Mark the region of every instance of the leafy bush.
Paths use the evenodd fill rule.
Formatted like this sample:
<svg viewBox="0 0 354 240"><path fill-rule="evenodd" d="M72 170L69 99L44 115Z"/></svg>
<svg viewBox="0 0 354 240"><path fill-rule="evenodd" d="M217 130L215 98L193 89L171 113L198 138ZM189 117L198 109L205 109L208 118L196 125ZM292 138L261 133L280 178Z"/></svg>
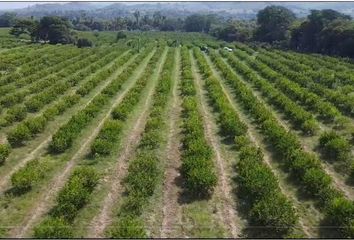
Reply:
<svg viewBox="0 0 354 240"><path fill-rule="evenodd" d="M88 47L92 47L93 45L93 44L89 39L83 38L79 38L77 42L77 47L79 48Z"/></svg>
<svg viewBox="0 0 354 240"><path fill-rule="evenodd" d="M67 223L64 219L60 218L48 218L41 223L41 224L34 228L34 237L37 238L72 238L74 234L73 233L71 224Z"/></svg>
<svg viewBox="0 0 354 240"><path fill-rule="evenodd" d="M20 169L11 176L11 181L12 185L16 192L21 193L22 193L29 190L30 188L44 177L46 172L48 168L47 164L45 160L41 160L35 159L26 164L23 168Z"/></svg>
<svg viewBox="0 0 354 240"><path fill-rule="evenodd" d="M351 146L348 140L333 131L330 132L325 132L320 136L319 143L320 148L323 150L326 155L326 158L331 159L333 159L337 161L346 161L350 159Z"/></svg>
<svg viewBox="0 0 354 240"><path fill-rule="evenodd" d="M247 136L242 135L240 136L235 136L235 139L234 140L236 149L239 150L242 148L247 146L251 144L251 142Z"/></svg>
<svg viewBox="0 0 354 240"><path fill-rule="evenodd" d="M3 164L9 155L11 151L11 149L10 145L6 144L0 144L0 165Z"/></svg>
<svg viewBox="0 0 354 240"><path fill-rule="evenodd" d="M55 218L62 218L69 222L73 220L77 214L77 213L87 202L89 198L91 193L98 182L98 176L96 172L93 168L89 167L79 167L74 171L69 180L64 187L59 193L56 200L58 204L51 210L51 216Z"/></svg>
<svg viewBox="0 0 354 240"><path fill-rule="evenodd" d="M281 235L287 234L296 223L298 219L292 206L288 200L283 195L277 194L273 194L268 197L262 199L253 206L250 212L251 223L257 226L267 226L267 232L270 236L277 237Z"/></svg>
<svg viewBox="0 0 354 240"><path fill-rule="evenodd" d="M117 42L118 40L127 38L127 35L122 31L118 31L116 37Z"/></svg>
<svg viewBox="0 0 354 240"><path fill-rule="evenodd" d="M25 140L26 141L29 140L31 136L31 133L27 126L23 125L24 124L19 124L19 125L10 131L7 136L7 139L11 146L18 146L23 144Z"/></svg>
<svg viewBox="0 0 354 240"><path fill-rule="evenodd" d="M121 217L118 222L119 223L115 224L114 228L109 231L108 235L112 238L146 238L147 236L146 232L145 231L143 222L135 217L134 217L128 216L130 217Z"/></svg>

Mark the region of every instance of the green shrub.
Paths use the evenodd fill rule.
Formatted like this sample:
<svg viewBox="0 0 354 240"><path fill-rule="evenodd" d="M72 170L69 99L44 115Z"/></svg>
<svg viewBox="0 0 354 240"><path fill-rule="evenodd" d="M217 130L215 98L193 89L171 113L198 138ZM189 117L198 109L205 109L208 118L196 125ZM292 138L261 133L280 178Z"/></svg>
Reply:
<svg viewBox="0 0 354 240"><path fill-rule="evenodd" d="M239 150L244 147L246 147L251 144L251 142L247 136L242 135L240 136L235 136L235 139L234 140L236 149Z"/></svg>
<svg viewBox="0 0 354 240"><path fill-rule="evenodd" d="M331 177L329 176L324 172L320 169L316 168L311 168L306 171L302 180L304 184L304 187L308 193L315 196L319 194L322 188L323 189L328 188L331 183Z"/></svg>
<svg viewBox="0 0 354 240"><path fill-rule="evenodd" d="M35 184L43 178L44 178L46 172L48 168L47 164L45 160L41 160L35 159L26 164L23 168L20 169L11 176L11 182L13 187L16 191L20 193L24 192L28 190Z"/></svg>
<svg viewBox="0 0 354 240"><path fill-rule="evenodd" d="M147 236L146 231L145 233L144 225L142 221L135 217L122 217L117 224L115 224L114 228L109 231L108 235L112 238L146 238Z"/></svg>
<svg viewBox="0 0 354 240"><path fill-rule="evenodd" d="M24 141L26 141L30 139L31 135L31 133L27 126L23 124L19 124L7 134L7 139L11 146L18 146L24 143Z"/></svg>
<svg viewBox="0 0 354 240"><path fill-rule="evenodd" d="M45 127L46 122L47 124L47 119L45 117L41 116L36 116L38 117L29 118L29 119L25 121L26 126L27 126L31 133L31 134L35 134L39 133L43 131Z"/></svg>
<svg viewBox="0 0 354 240"><path fill-rule="evenodd" d="M10 145L6 144L0 144L0 165L3 164L9 155L11 151L11 149Z"/></svg>
<svg viewBox="0 0 354 240"><path fill-rule="evenodd" d="M320 147L324 152L326 154L326 158L331 159L333 159L339 161L346 161L350 158L351 146L348 140L333 131L329 132L324 132L321 136L319 140L319 143Z"/></svg>
<svg viewBox="0 0 354 240"><path fill-rule="evenodd" d="M78 39L77 43L77 47L79 48L88 47L92 47L92 45L93 45L91 41L85 38L81 38L79 39Z"/></svg>
<svg viewBox="0 0 354 240"><path fill-rule="evenodd" d="M289 231L296 223L298 218L292 206L288 200L283 195L277 194L272 194L256 203L251 209L250 214L251 223L257 226L265 226L268 228L267 231L273 237L279 237L285 234L289 233Z"/></svg>
<svg viewBox="0 0 354 240"><path fill-rule="evenodd" d="M72 238L73 236L72 226L63 219L61 218L49 218L41 222L38 226L34 228L34 237L37 238Z"/></svg>
<svg viewBox="0 0 354 240"><path fill-rule="evenodd" d="M77 214L78 211L87 203L91 193L96 185L98 181L98 176L94 169L90 167L79 167L74 171L69 180L64 187L59 193L57 197L57 205L53 209L51 213L53 217L63 218L68 221L72 221Z"/></svg>
<svg viewBox="0 0 354 240"><path fill-rule="evenodd" d="M110 154L113 147L112 142L108 142L107 140L98 138L96 139L95 139L91 146L91 153L93 156L106 155Z"/></svg>

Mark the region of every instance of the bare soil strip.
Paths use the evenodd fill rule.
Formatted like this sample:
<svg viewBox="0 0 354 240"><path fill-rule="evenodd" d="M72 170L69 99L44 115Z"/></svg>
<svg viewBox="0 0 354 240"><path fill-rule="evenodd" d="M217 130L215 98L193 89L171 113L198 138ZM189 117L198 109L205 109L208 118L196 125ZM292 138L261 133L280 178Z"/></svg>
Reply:
<svg viewBox="0 0 354 240"><path fill-rule="evenodd" d="M152 57L153 51L149 56L134 74L129 84L119 95L115 100L108 111L87 139L83 143L80 148L70 160L66 165L64 169L57 175L49 185L47 191L43 191L43 194L39 198L36 205L32 209L32 210L25 219L22 225L18 228L14 228L10 233L10 237L18 238L22 238L27 236L28 232L40 219L48 210L52 205L56 195L65 184L65 183L77 162L87 151L88 148L99 132L103 125L106 119L110 117L112 111L123 99L130 89L134 86L135 82L142 73L146 66L148 61Z"/></svg>
<svg viewBox="0 0 354 240"><path fill-rule="evenodd" d="M178 197L183 190L176 184L180 176L179 171L181 164L180 144L181 145L179 134L180 134L180 128L178 125L178 120L182 111L181 106L181 102L178 96L178 84L180 77L180 51L178 50L175 55L176 59L176 66L174 74L174 83L172 97L172 104L169 116L169 129L166 153L167 162L164 175L163 196L163 204L162 211L163 213L161 230L160 234L160 238L175 237L174 230L176 230L176 224L181 225L181 207L178 201Z"/></svg>
<svg viewBox="0 0 354 240"><path fill-rule="evenodd" d="M264 155L264 161L272 171L279 181L279 186L281 190L288 198L292 200L296 209L299 209L301 204L299 200L296 198L295 194L289 191L286 183L282 179L278 170L276 170L272 164L272 158L270 154L266 149L265 145L260 142L257 131L254 126L247 117L240 109L241 109L235 102L221 80L221 76L215 69L209 57L206 55L207 60L212 69L213 73L219 81L224 93L234 109L238 114L241 120L247 125L248 129L248 135L251 140L256 146L261 148ZM300 215L299 223L306 237L316 237L316 233L309 227L312 225L307 217L306 219ZM320 214L318 212L317 216Z"/></svg>
<svg viewBox="0 0 354 240"><path fill-rule="evenodd" d="M194 76L196 87L198 97L200 100L201 109L204 121L205 134L214 151L216 157L216 161L219 180L216 192L219 195L222 202L221 207L218 212L220 220L224 223L230 233L232 238L236 238L241 236L241 230L237 223L241 222L237 212L236 213L235 201L233 197L230 174L228 171L227 166L225 166L225 160L223 156L222 156L220 144L217 139L213 132L217 132L217 127L213 120L212 116L206 107L206 100L202 92L201 80L201 76L197 71L196 63L194 58L191 53L192 65L192 69Z"/></svg>
<svg viewBox="0 0 354 240"><path fill-rule="evenodd" d="M14 166L11 170L7 171L5 176L4 174L0 181L0 193L4 192L9 185L11 176L30 161L37 157L38 157L38 153L43 149L47 147L52 137L52 135L50 135L34 149L34 150L27 154L27 156ZM114 79L120 74L122 73L125 68L126 65L128 64L136 57L134 56L126 63L127 64L118 70L107 79L104 84L99 87L99 91L94 95L91 97L89 101L82 106L82 108L84 108L91 103L94 98L99 94L100 94L103 89ZM54 133L57 129L51 129ZM68 121L70 118L69 116Z"/></svg>
<svg viewBox="0 0 354 240"><path fill-rule="evenodd" d="M354 187L350 186L345 183L345 179L340 176L339 175L333 168L329 166L329 164L324 162L324 161L325 160L321 161L321 165L325 172L329 175L330 175L333 181L333 185L338 189L341 190L346 197L351 200L354 200ZM288 131L292 130L291 129L288 122L280 117L281 114L280 114L271 107L267 102L263 100L260 92L255 89L246 81L231 68L234 73L238 75L240 79L242 79L244 83L250 87L253 91L255 95L269 110L273 112L276 119L278 120L279 124L283 127ZM302 148L306 151L318 155L318 154L309 147L306 145L301 141ZM302 137L297 134L300 139L302 139ZM224 60L226 64L228 64L226 60L222 59ZM258 74L258 73L254 71L254 73Z"/></svg>
<svg viewBox="0 0 354 240"><path fill-rule="evenodd" d="M143 108L144 109L140 114L134 125L133 129L130 131L129 136L124 142L123 148L110 175L105 180L110 186L110 190L108 194L103 201L102 208L97 216L96 215L89 225L90 227L86 237L95 238L103 238L105 233L106 228L113 222L112 215L115 203L117 202L122 193L124 189L121 183L125 176L126 176L129 163L129 160L134 152L135 149L140 140L148 115L149 109L154 91L159 75L162 70L163 64L165 60L167 53L167 49L165 49L157 70L152 78L153 86L149 90L148 96L146 97Z"/></svg>

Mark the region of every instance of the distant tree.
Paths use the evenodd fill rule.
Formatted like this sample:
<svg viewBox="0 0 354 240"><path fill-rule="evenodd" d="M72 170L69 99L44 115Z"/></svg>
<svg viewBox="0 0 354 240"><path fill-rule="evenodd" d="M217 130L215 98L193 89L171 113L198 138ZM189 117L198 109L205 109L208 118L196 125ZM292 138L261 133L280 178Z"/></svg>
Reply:
<svg viewBox="0 0 354 240"><path fill-rule="evenodd" d="M91 41L85 38L81 38L79 39L78 39L77 43L77 47L79 48L88 47L92 47L92 45L93 45Z"/></svg>
<svg viewBox="0 0 354 240"><path fill-rule="evenodd" d="M353 48L354 40L354 24L349 20L351 20L350 16L340 13L330 9L326 9L324 10L312 10L308 18L297 27L292 30L291 37L290 46L294 49L307 52L314 52L354 57L354 52Z"/></svg>
<svg viewBox="0 0 354 240"><path fill-rule="evenodd" d="M140 11L135 11L133 14L135 18L135 23L137 28L139 28L140 24Z"/></svg>
<svg viewBox="0 0 354 240"><path fill-rule="evenodd" d="M116 40L117 42L118 40L127 38L127 36L123 31L119 31L118 33L117 31Z"/></svg>
<svg viewBox="0 0 354 240"><path fill-rule="evenodd" d="M242 42L249 41L252 37L255 25L250 22L243 22L237 21L235 22L229 22L225 24L219 24L221 25L215 27L211 29L211 34L219 39L230 42L233 41L238 41Z"/></svg>
<svg viewBox="0 0 354 240"><path fill-rule="evenodd" d="M26 34L30 36L33 42L39 38L38 33L38 23L39 22L28 19L20 19L16 21L14 25L11 29L9 33L12 35L16 36L14 37L18 37L22 34Z"/></svg>
<svg viewBox="0 0 354 240"><path fill-rule="evenodd" d="M41 40L47 41L47 40L51 43L55 44L60 43L68 43L72 42L72 40L70 30L70 23L66 20L62 18L54 16L46 16L41 19L39 23L39 36Z"/></svg>
<svg viewBox="0 0 354 240"><path fill-rule="evenodd" d="M206 15L194 14L189 16L185 19L184 30L188 32L203 32L208 33L210 29L212 23L215 19L214 20L214 16L210 15Z"/></svg>
<svg viewBox="0 0 354 240"><path fill-rule="evenodd" d="M7 12L1 15L0 16L0 27L10 27L14 25L16 21L16 14L14 13Z"/></svg>
<svg viewBox="0 0 354 240"><path fill-rule="evenodd" d="M288 9L284 7L280 6L269 6L259 11L257 15L257 23L259 26L256 31L255 37L257 41L262 41L272 43L276 41L283 41L287 39L289 34L289 28L296 18L294 13Z"/></svg>

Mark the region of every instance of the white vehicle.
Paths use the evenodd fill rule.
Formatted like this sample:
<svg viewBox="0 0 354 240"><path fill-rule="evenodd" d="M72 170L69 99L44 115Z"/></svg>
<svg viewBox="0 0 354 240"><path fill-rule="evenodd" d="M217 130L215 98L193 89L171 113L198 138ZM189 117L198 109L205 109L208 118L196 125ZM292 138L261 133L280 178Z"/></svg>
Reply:
<svg viewBox="0 0 354 240"><path fill-rule="evenodd" d="M224 51L225 50L229 52L232 52L234 50L228 47L224 47Z"/></svg>

